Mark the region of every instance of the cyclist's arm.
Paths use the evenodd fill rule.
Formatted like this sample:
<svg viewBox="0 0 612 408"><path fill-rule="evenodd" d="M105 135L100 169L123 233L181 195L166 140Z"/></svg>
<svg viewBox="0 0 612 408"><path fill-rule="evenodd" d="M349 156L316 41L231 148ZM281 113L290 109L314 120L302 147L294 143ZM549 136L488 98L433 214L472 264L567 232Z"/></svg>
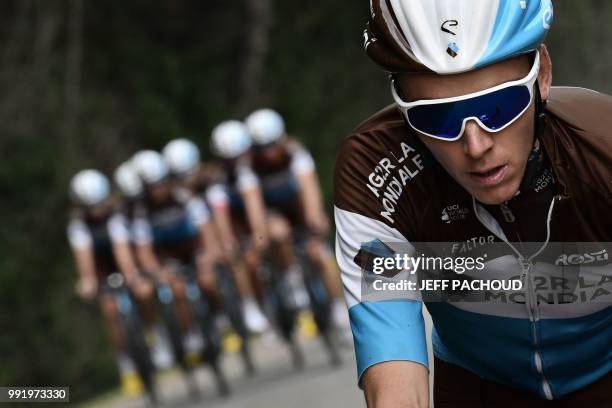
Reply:
<svg viewBox="0 0 612 408"><path fill-rule="evenodd" d="M222 245L225 251L230 253L237 250L237 240L233 232L231 221L231 215L229 205L229 200L223 186L221 185L212 185L206 192L206 198L211 207L212 217Z"/></svg>
<svg viewBox="0 0 612 408"><path fill-rule="evenodd" d="M268 241L267 232L265 206L261 189L256 175L247 167L245 166L240 169L237 184L238 189L240 193L244 203L248 222L251 232L253 243L261 247L265 247Z"/></svg>
<svg viewBox="0 0 612 408"><path fill-rule="evenodd" d="M136 258L142 269L159 279L161 275L161 265L153 249L153 238L150 224L146 218L142 217L136 217L132 224L132 235L135 246Z"/></svg>
<svg viewBox="0 0 612 408"><path fill-rule="evenodd" d="M197 227L201 245L201 252L206 255L213 261L219 257L220 251L220 246L218 242L215 226L210 217L210 211L202 199L195 197L191 197L186 203L186 211L191 223Z"/></svg>
<svg viewBox="0 0 612 408"><path fill-rule="evenodd" d="M429 396L428 373L427 368L421 364L408 361L390 361L374 365L365 371L363 376L362 383L364 389L366 401L369 408L384 408L388 407L393 408L399 407L414 408L427 408L429 405Z"/></svg>
<svg viewBox="0 0 612 408"><path fill-rule="evenodd" d="M119 269L119 272L123 274L128 281L132 281L138 276L137 267L133 252L130 243L130 234L127 220L121 215L114 215L109 221L107 226L113 247L113 255Z"/></svg>
<svg viewBox="0 0 612 408"><path fill-rule="evenodd" d="M369 407L414 407L427 406L428 396L428 366L426 339L419 292L376 292L364 285L363 277L365 273L371 274L374 258L392 256L386 251L391 250L399 254L413 254L414 249L398 231L377 220L335 207L335 217L337 230L336 243L336 253L343 280L355 345L359 382L364 389ZM416 276L404 270L396 278L415 281Z"/></svg>
<svg viewBox="0 0 612 408"><path fill-rule="evenodd" d="M95 265L92 241L91 233L83 221L79 220L73 220L69 223L67 232L69 241L79 278L84 279L96 277Z"/></svg>
<svg viewBox="0 0 612 408"><path fill-rule="evenodd" d="M297 179L300 187L300 199L305 212L305 218L308 225L319 225L321 219L325 217L322 204L322 196L320 188L320 184L316 173L314 161L311 155L302 147L298 147L293 156L291 166L291 170Z"/></svg>

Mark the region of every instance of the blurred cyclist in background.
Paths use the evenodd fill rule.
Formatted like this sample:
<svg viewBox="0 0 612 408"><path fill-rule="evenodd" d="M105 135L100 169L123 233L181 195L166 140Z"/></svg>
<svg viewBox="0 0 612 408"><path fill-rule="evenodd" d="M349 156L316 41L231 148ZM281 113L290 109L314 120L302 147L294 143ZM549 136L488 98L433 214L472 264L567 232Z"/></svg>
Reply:
<svg viewBox="0 0 612 408"><path fill-rule="evenodd" d="M129 288L141 304L152 297L152 286L139 273L130 246L130 234L126 217L118 211L117 206L111 195L110 185L107 178L98 170L82 170L74 176L70 185L70 193L73 204L67 231L78 274L76 292L84 301L91 302L98 298L100 309L105 321L110 340L117 354L117 362L123 391L127 394L137 394L143 388L136 371L134 362L125 351L118 320L118 310L113 297L99 289L111 273L120 272L124 277Z"/></svg>
<svg viewBox="0 0 612 408"><path fill-rule="evenodd" d="M208 198L220 216L215 218L224 239L225 253L232 254L243 262L249 274L257 295L261 300L262 292L259 279L262 252L267 248L268 243L265 219L265 210L260 188L256 177L247 164L249 150L251 146L251 141L245 125L241 122L234 120L230 120L221 123L213 129L211 141L211 150L218 159L209 164L206 169L210 184Z"/></svg>
<svg viewBox="0 0 612 408"><path fill-rule="evenodd" d="M212 181L200 160L200 152L197 146L189 140L183 138L173 140L166 145L162 152L171 174L179 185L195 193L197 197L203 199L212 211L214 221L223 255L224 261L231 267L237 287L241 297L242 314L248 330L252 333L262 334L269 326L268 320L262 312L254 297L246 267L239 253L239 247L231 229L231 215L228 210L229 198L225 190L218 185L213 186Z"/></svg>
<svg viewBox="0 0 612 408"><path fill-rule="evenodd" d="M142 267L158 282L169 285L174 297L179 324L184 337L184 345L188 353L195 355L201 351L203 347L201 334L193 324L190 314L185 292L185 284L179 276L175 275L167 263L177 261L184 265L192 265L196 268L198 281L209 298L215 298L216 294L214 271L213 267L219 256L215 235L210 225L209 212L204 202L184 189L173 188L169 178L168 167L161 155L154 151L146 150L137 153L131 160L145 187L143 198L134 204L132 229L138 259Z"/></svg>
<svg viewBox="0 0 612 408"><path fill-rule="evenodd" d="M267 210L268 231L271 243L276 248L273 252L278 261L288 270L287 279L291 282L301 279L300 267L294 253L295 237L306 240L306 251L308 256L321 272L323 282L332 300L332 317L337 327L348 328L348 317L342 295L339 273L331 251L325 242L325 237L329 230L329 220L323 208L321 193L313 158L304 146L287 136L284 121L280 114L270 109L260 109L249 115L246 120L246 125L253 143L250 165L259 181Z"/></svg>
<svg viewBox="0 0 612 408"><path fill-rule="evenodd" d="M113 175L113 180L122 198L121 203L123 212L131 219L137 202L143 198L144 190L144 185L134 166L129 160L117 167Z"/></svg>
<svg viewBox="0 0 612 408"><path fill-rule="evenodd" d="M139 201L143 198L144 186L141 179L135 169L133 163L127 161L118 166L113 175L114 182L121 196L121 212L126 216L129 226L132 222L134 217L134 211ZM173 359L168 341L166 332L163 325L155 323L155 318L154 314L155 310L155 298L151 292L151 295L144 299L141 308L146 310L145 322L150 327L147 327L147 337L152 341L152 360L157 368L168 368L173 364ZM130 241L130 249L135 252L133 240Z"/></svg>

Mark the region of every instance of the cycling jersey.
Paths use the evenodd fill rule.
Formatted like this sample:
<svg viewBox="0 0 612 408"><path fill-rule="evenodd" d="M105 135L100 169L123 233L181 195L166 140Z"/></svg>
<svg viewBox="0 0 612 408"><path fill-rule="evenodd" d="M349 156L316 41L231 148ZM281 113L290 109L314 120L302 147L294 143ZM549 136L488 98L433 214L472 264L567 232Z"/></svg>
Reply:
<svg viewBox="0 0 612 408"><path fill-rule="evenodd" d="M245 216L244 212L245 208L242 196L245 192L259 185L259 180L245 160L238 161L225 161L212 164L207 171L209 174L209 184L207 196L207 200L211 202L211 205L219 205L228 204L233 217L244 218Z"/></svg>
<svg viewBox="0 0 612 408"><path fill-rule="evenodd" d="M277 211L281 214L295 227L305 228L304 212L299 194L300 188L298 178L302 175L313 172L315 168L314 161L309 152L300 144L290 139L275 146L266 146L254 149L251 165L260 182L263 198L267 208ZM265 149L280 148L280 153L274 160L270 160L265 153Z"/></svg>
<svg viewBox="0 0 612 408"><path fill-rule="evenodd" d="M132 235L136 244L152 244L158 255L165 257L175 257L181 259L190 258L195 250L199 235L199 227L209 221L209 212L204 202L183 189L174 189L165 201L157 203L146 199L136 204L132 226Z"/></svg>
<svg viewBox="0 0 612 408"><path fill-rule="evenodd" d="M422 298L419 292L400 292L392 299L377 300L364 291L363 279L371 265L367 261L383 250L415 256L424 250L418 243L433 242L457 243L467 257L473 249L497 242L503 245L484 262L483 276L520 277L525 281L523 302L488 302L424 301L434 321L433 339L434 355L442 360L462 367L485 379L530 391L549 399L555 399L579 389L606 375L612 367L612 282L602 279L597 302L550 302L537 298L534 280L554 271L572 275L576 263L583 270L610 270L609 244L612 238L612 98L599 93L575 88L553 88L547 106L547 119L539 139L549 161L530 187L502 206L482 206L443 170L394 107L388 107L363 123L343 144L335 169L335 218L337 229L336 253L342 274L354 338L359 378L370 365L393 360L406 360L428 365L422 310ZM565 252L552 263L510 242L524 239L545 241L538 245L544 255L550 242L589 242L599 246L597 257ZM598 260L591 267L591 258Z"/></svg>
<svg viewBox="0 0 612 408"><path fill-rule="evenodd" d="M128 242L130 234L127 221L124 215L113 211L102 217L96 218L92 217L83 211L76 211L71 214L67 230L68 240L72 249L77 250L92 249L94 256L96 274L100 279L105 277L110 274L118 271L117 265L112 251L113 245Z"/></svg>
<svg viewBox="0 0 612 408"><path fill-rule="evenodd" d="M262 149L273 148L265 146L261 148L255 148L252 157L252 169L259 178L265 202L267 206L281 208L289 206L293 203L298 200L299 187L298 178L301 174L306 174L314 171L314 160L308 151L300 144L292 140L284 141L280 146L274 146L282 149L277 160L271 161L262 153Z"/></svg>
<svg viewBox="0 0 612 408"><path fill-rule="evenodd" d="M204 167L199 170L194 184L192 190L196 196L205 201L206 205L210 208L218 207L223 208L227 207L230 203L226 190L222 185L218 183L218 171L214 165L212 166Z"/></svg>

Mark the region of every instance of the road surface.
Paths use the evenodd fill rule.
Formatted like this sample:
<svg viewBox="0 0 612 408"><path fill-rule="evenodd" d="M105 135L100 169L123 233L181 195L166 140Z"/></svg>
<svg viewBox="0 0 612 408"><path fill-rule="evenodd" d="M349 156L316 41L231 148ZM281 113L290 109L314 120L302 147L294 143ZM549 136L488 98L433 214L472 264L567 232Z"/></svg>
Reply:
<svg viewBox="0 0 612 408"><path fill-rule="evenodd" d="M296 371L292 366L288 349L280 342L259 338L252 341L253 355L258 371L254 377L246 377L243 372L240 358L237 354L226 355L222 363L232 388L232 395L224 399L218 398L215 393L212 377L206 369L198 369L196 375L202 396L198 401L189 399L181 374L177 371L162 374L159 379L162 398L161 407L189 408L194 407L227 408L269 408L284 407L297 408L340 407L365 408L363 394L356 386L356 370L353 350L349 348L342 349L343 365L339 367L330 367L325 350L318 338L301 338L300 342L306 357L306 366L300 371ZM122 408L134 408L147 406L141 398L125 399L116 392L97 399L84 405L91 408L113 407ZM431 332L431 319L425 311L427 334Z"/></svg>

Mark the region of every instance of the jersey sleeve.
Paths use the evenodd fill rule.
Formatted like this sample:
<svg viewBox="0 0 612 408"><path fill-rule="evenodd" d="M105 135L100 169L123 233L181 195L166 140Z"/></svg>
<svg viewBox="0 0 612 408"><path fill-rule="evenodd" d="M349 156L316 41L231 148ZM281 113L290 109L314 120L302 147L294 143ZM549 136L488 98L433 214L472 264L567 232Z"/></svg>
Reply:
<svg viewBox="0 0 612 408"><path fill-rule="evenodd" d="M307 151L305 147L298 145L294 150L292 156L290 167L292 173L297 176L310 173L315 170L315 163L313 158L311 154Z"/></svg>
<svg viewBox="0 0 612 408"><path fill-rule="evenodd" d="M84 221L80 219L72 219L69 223L67 229L67 235L70 246L73 250L81 250L89 248L92 246L93 241L91 233L89 229Z"/></svg>
<svg viewBox="0 0 612 408"><path fill-rule="evenodd" d="M142 207L137 207L134 212L134 217L131 224L131 237L133 241L136 245L142 245L151 244L153 241L153 234L152 227L148 219L146 210Z"/></svg>
<svg viewBox="0 0 612 408"><path fill-rule="evenodd" d="M229 198L226 189L226 187L221 184L214 184L207 189L205 193L205 197L210 206L214 208L223 207L227 207L229 204Z"/></svg>
<svg viewBox="0 0 612 408"><path fill-rule="evenodd" d="M237 167L236 172L237 176L236 183L236 187L240 192L244 192L249 190L259 185L259 181L257 176L250 166L246 164L242 164Z"/></svg>
<svg viewBox="0 0 612 408"><path fill-rule="evenodd" d="M376 291L372 284L372 280L410 281L416 283L416 275L409 270L393 270L391 275L378 276L373 272L376 259L415 254L415 249L401 232L380 214L380 208L374 198L368 199L372 195L367 186L369 176L383 156L375 144L371 146L363 140L348 139L344 144L336 163L334 183L335 189L336 256L341 271L355 347L359 381L367 368L379 363L399 360L416 362L428 367L427 347L421 299L418 290Z"/></svg>
<svg viewBox="0 0 612 408"><path fill-rule="evenodd" d="M114 244L120 244L129 242L130 238L130 234L128 222L127 218L121 214L115 214L108 219L107 228L111 242Z"/></svg>
<svg viewBox="0 0 612 408"><path fill-rule="evenodd" d="M186 203L186 207L187 215L192 223L196 226L200 226L207 223L210 218L210 213L205 203L202 199L195 197L191 197Z"/></svg>

